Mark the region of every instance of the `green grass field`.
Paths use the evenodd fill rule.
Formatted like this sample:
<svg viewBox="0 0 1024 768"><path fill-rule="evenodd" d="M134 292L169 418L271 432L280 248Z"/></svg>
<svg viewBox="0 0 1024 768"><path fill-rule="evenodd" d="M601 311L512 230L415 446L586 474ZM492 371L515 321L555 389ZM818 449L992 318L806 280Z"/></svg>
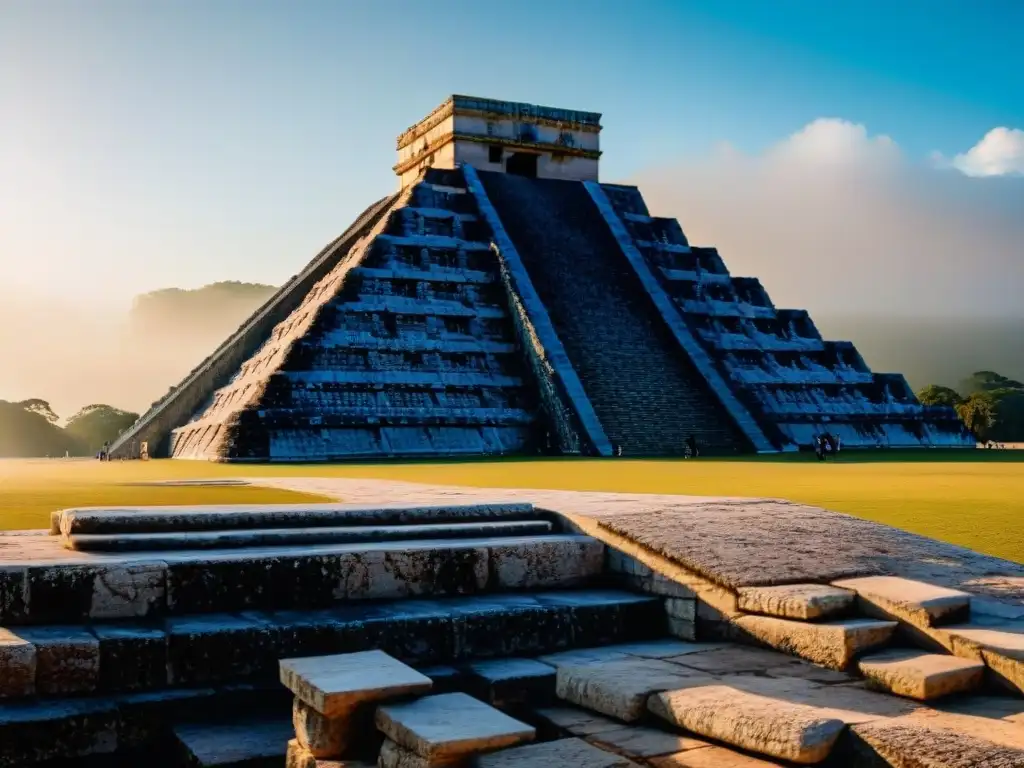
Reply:
<svg viewBox="0 0 1024 768"><path fill-rule="evenodd" d="M822 464L805 455L743 459L690 461L549 459L453 462L282 466L251 466L168 461L99 463L94 461L0 461L0 529L45 528L50 511L71 506L198 503L285 502L323 499L284 491L246 487L152 487L132 484L157 480L273 476L367 477L453 485L774 497L812 504L869 519L1024 563L1024 451L975 451L845 453L838 461Z"/></svg>

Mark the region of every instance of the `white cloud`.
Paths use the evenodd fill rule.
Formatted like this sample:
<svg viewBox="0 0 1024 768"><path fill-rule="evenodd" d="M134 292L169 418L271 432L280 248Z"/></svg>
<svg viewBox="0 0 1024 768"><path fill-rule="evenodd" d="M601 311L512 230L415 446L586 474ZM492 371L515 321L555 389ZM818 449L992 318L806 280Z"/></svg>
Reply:
<svg viewBox="0 0 1024 768"><path fill-rule="evenodd" d="M1024 282L1024 179L1011 178L981 185L965 176L910 162L891 138L872 134L862 125L835 119L817 119L758 156L733 150L642 172L630 181L638 184L653 214L678 218L693 245L717 245L733 275L759 276L778 306L805 307L817 313L859 313L921 315L1023 315L1019 291Z"/></svg>
<svg viewBox="0 0 1024 768"><path fill-rule="evenodd" d="M969 176L979 177L1012 175L1017 174L1024 175L1024 130L998 127L988 132L978 143L965 153L956 155L951 162L952 166Z"/></svg>

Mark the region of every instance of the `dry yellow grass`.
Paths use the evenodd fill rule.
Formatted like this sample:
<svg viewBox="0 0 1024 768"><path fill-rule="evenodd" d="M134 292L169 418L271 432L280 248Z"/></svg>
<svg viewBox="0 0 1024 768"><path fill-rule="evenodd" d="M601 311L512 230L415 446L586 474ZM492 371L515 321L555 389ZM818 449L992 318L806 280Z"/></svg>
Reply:
<svg viewBox="0 0 1024 768"><path fill-rule="evenodd" d="M776 459L671 461L639 460L531 460L283 466L252 466L163 461L137 462L0 461L0 529L44 527L51 509L102 504L134 504L288 502L310 497L257 488L136 486L129 483L174 479L276 476L366 477L457 485L688 494L779 497L841 511L1024 563L1024 451L846 453L839 461L820 464L803 455Z"/></svg>

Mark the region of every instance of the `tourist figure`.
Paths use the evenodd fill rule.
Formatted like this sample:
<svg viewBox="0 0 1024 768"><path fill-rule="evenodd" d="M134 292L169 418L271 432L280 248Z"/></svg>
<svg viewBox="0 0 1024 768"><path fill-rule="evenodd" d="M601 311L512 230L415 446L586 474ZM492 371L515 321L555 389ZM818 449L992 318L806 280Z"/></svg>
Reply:
<svg viewBox="0 0 1024 768"><path fill-rule="evenodd" d="M823 462L825 459L824 442L824 438L821 434L814 437L815 454L818 460Z"/></svg>
<svg viewBox="0 0 1024 768"><path fill-rule="evenodd" d="M686 458L696 458L699 454L697 442L694 436L691 433L686 439L686 450L685 454Z"/></svg>

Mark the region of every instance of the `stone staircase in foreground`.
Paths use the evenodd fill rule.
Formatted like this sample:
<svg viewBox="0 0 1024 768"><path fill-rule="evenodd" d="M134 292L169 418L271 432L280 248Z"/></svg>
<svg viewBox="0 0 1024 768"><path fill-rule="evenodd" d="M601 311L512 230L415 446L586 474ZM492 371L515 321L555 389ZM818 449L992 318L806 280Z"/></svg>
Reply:
<svg viewBox="0 0 1024 768"><path fill-rule="evenodd" d="M70 560L3 565L0 577L0 766L50 765L47 761L89 758L101 766L137 764L140 754L153 765L233 765L237 751L259 751L288 718L289 700L276 678L279 659L378 649L417 667L468 663L482 659L541 654L665 635L665 608L658 598L603 587L604 544L590 537L564 531L555 518L524 503L465 506L356 508L350 505L69 510L53 517L51 533L76 552ZM283 763L287 740L279 740L268 759ZM182 750L186 741L206 758Z"/></svg>
<svg viewBox="0 0 1024 768"><path fill-rule="evenodd" d="M551 514L526 503L423 507L328 505L69 510L54 516L50 533L71 551L66 562L4 564L0 576L0 766L133 766L143 759L154 768L279 765L325 768L359 765L601 766L738 767L810 764L884 766L1024 766L1021 628L1016 607L905 579L872 576L822 583L728 589L582 517ZM315 747L336 711L295 681L318 670L339 690L358 691L372 663L338 668L334 659L368 653L414 670L419 688L366 698L350 747ZM494 721L518 735L510 741L488 741L466 725Z"/></svg>

